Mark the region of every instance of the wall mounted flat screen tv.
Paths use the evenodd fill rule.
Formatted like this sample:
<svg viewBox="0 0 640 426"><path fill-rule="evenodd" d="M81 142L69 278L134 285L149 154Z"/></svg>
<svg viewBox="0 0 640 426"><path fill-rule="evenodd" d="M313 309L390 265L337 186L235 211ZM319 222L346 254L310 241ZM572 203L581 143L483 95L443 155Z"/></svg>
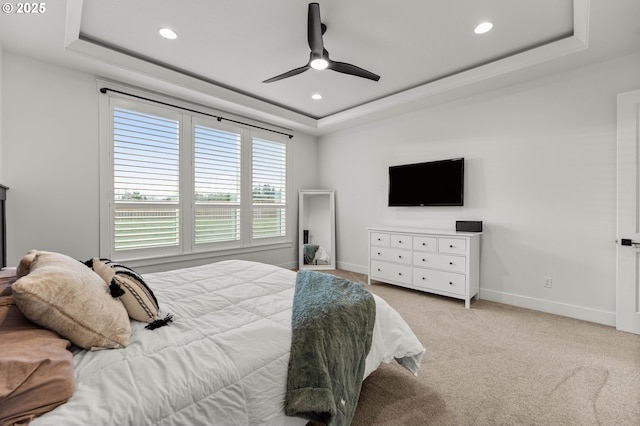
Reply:
<svg viewBox="0 0 640 426"><path fill-rule="evenodd" d="M464 157L444 160L394 166L389 167L389 191L388 206L463 206L464 198Z"/></svg>

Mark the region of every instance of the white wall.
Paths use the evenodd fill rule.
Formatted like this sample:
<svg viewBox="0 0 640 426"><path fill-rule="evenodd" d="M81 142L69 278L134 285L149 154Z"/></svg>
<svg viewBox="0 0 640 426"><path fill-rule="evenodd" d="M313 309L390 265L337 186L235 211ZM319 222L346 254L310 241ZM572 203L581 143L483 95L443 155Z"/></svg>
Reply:
<svg viewBox="0 0 640 426"><path fill-rule="evenodd" d="M14 53L4 52L1 75L3 138L1 142L3 183L11 188L7 205L8 227L8 265L15 265L28 250L33 248L61 252L78 259L87 259L99 255L99 154L98 145L99 131L98 94L95 76L40 62ZM292 212L297 212L297 193L300 188L314 187L317 180L317 141L315 137L296 133L291 144L290 158L292 162L291 193ZM239 257L292 267L297 265L296 253L297 219L291 226L293 242L292 248L250 253ZM164 268L189 265L167 264Z"/></svg>
<svg viewBox="0 0 640 426"><path fill-rule="evenodd" d="M320 185L336 190L338 267L366 273L367 263L366 226L384 225L454 228L456 220L484 220L484 230L481 260L481 297L610 324L615 322L616 157L616 93L640 88L640 54L427 109L322 137L319 144ZM390 208L386 206L388 166L465 156L465 207L440 207ZM552 289L542 287L545 275L553 278Z"/></svg>
<svg viewBox="0 0 640 426"><path fill-rule="evenodd" d="M4 175L5 184L11 188L7 204L7 237L8 265L16 264L27 250L34 249L59 251L80 259L94 257L90 254L98 252L98 106L95 81L91 76L38 62L4 51L2 80L4 85L2 94L4 133L3 141Z"/></svg>

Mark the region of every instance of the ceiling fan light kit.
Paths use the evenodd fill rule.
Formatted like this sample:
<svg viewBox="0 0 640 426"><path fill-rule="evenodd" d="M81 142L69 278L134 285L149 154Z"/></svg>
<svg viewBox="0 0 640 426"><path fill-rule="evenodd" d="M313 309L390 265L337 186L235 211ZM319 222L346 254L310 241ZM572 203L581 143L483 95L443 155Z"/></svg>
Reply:
<svg viewBox="0 0 640 426"><path fill-rule="evenodd" d="M321 22L319 4L310 2L308 10L308 42L311 52L309 62L305 65L263 81L263 83L269 83L273 82L297 75L311 68L318 70L330 69L342 73L376 81L380 80L380 76L364 69L348 63L333 61L329 58L329 53L324 47L322 37L328 27Z"/></svg>
<svg viewBox="0 0 640 426"><path fill-rule="evenodd" d="M325 58L321 57L316 57L318 58L311 59L309 63L310 66L314 69L318 70L322 70L326 69L329 65L329 63Z"/></svg>

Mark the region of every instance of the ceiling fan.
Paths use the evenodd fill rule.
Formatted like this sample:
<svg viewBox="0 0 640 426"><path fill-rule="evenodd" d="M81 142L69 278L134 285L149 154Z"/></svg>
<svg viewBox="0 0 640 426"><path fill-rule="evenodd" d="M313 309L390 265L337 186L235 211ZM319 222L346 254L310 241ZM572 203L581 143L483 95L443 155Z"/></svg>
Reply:
<svg viewBox="0 0 640 426"><path fill-rule="evenodd" d="M308 12L308 42L311 50L309 62L305 65L263 81L263 83L269 83L297 75L311 68L319 70L330 69L342 73L377 81L380 79L380 76L361 68L351 64L330 60L328 51L324 47L322 38L327 28L325 24L321 23L319 4L310 2Z"/></svg>

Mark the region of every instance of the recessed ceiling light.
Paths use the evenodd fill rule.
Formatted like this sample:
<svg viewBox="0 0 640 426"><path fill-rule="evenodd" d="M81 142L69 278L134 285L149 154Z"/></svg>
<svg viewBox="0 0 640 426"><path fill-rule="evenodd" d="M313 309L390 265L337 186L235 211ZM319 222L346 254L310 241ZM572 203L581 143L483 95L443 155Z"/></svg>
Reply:
<svg viewBox="0 0 640 426"><path fill-rule="evenodd" d="M313 100L318 100L322 99L322 95L318 93L316 93L311 96Z"/></svg>
<svg viewBox="0 0 640 426"><path fill-rule="evenodd" d="M168 39L172 40L177 38L177 33L171 29L166 27L164 28L160 28L159 31L160 35L165 38Z"/></svg>
<svg viewBox="0 0 640 426"><path fill-rule="evenodd" d="M477 34L483 34L491 30L494 26L492 22L483 22L481 23L475 27L474 32Z"/></svg>

